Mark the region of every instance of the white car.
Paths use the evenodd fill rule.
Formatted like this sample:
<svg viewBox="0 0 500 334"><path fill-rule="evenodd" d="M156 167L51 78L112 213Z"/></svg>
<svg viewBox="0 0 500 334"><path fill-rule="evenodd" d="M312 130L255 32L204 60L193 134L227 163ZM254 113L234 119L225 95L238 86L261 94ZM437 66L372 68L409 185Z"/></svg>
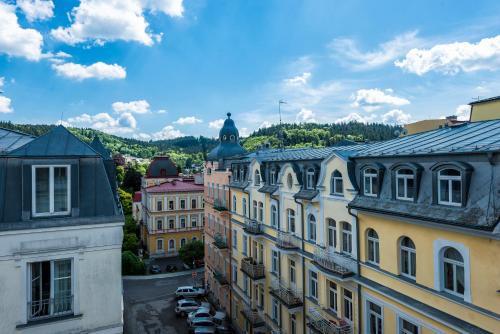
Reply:
<svg viewBox="0 0 500 334"><path fill-rule="evenodd" d="M195 311L199 308L202 307L207 308L205 307L210 307L210 303L200 303L199 301L192 299L184 299L177 301L177 304L175 308L175 312L177 316L181 316L183 317L190 313L191 312Z"/></svg>
<svg viewBox="0 0 500 334"><path fill-rule="evenodd" d="M176 291L176 297L190 298L199 297L205 295L205 290L202 288L196 288L192 286L181 286L183 287L178 287Z"/></svg>
<svg viewBox="0 0 500 334"><path fill-rule="evenodd" d="M204 307L200 307L199 309L188 314L187 321L187 325L190 326L194 319L201 318L207 318L211 319L215 322L217 320L223 321L226 317L226 313L224 312L214 312L209 308Z"/></svg>

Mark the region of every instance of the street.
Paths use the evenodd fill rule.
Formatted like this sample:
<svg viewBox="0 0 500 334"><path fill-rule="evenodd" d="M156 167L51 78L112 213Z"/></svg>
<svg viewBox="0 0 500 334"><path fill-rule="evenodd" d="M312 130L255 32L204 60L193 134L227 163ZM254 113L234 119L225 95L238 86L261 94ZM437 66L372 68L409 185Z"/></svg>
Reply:
<svg viewBox="0 0 500 334"><path fill-rule="evenodd" d="M191 273L174 277L161 278L155 279L133 280L123 279L124 299L124 334L187 334L186 318L177 318L174 311L176 302L174 294L178 286L187 285L192 285Z"/></svg>

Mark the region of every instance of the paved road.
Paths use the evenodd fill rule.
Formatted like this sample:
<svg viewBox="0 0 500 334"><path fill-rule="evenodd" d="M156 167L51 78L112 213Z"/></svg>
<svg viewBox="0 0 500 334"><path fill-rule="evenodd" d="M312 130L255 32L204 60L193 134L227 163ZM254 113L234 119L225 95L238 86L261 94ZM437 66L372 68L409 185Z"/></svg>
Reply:
<svg viewBox="0 0 500 334"><path fill-rule="evenodd" d="M187 285L192 285L191 273L180 276L156 279L140 280L123 280L124 296L124 330L125 334L188 334L185 318L176 318L174 311L175 306L174 293L178 286Z"/></svg>

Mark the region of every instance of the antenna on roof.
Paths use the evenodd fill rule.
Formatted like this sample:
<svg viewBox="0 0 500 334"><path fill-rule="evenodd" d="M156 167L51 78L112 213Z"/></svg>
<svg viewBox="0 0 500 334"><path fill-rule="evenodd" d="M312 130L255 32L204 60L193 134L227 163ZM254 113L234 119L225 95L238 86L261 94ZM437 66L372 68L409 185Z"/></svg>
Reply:
<svg viewBox="0 0 500 334"><path fill-rule="evenodd" d="M280 148L282 148L284 147L284 143L282 126L281 109L281 105L283 104L287 104L287 102L283 100L280 99L278 104L279 110L279 128L280 128L279 132Z"/></svg>
<svg viewBox="0 0 500 334"><path fill-rule="evenodd" d="M470 99L475 100L477 101L482 99L482 97L478 95L477 97L473 97Z"/></svg>
<svg viewBox="0 0 500 334"><path fill-rule="evenodd" d="M60 123L60 125L62 125L64 112L64 108L61 112Z"/></svg>

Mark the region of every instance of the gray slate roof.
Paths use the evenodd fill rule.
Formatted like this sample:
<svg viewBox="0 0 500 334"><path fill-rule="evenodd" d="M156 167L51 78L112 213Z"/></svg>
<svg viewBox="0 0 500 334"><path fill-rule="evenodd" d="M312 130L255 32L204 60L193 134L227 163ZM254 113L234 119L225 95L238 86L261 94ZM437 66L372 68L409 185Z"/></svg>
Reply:
<svg viewBox="0 0 500 334"><path fill-rule="evenodd" d="M390 140L369 145L364 149L355 154L355 157L388 156L404 156L469 153L476 153L498 151L500 150L500 120L486 121L467 123L451 127L447 127Z"/></svg>
<svg viewBox="0 0 500 334"><path fill-rule="evenodd" d="M102 156L104 160L112 160L110 153L105 147L100 140L98 136L95 136L93 140L90 145L92 148Z"/></svg>
<svg viewBox="0 0 500 334"><path fill-rule="evenodd" d="M35 137L24 133L8 129L0 128L0 155L9 152L18 148L33 140Z"/></svg>

